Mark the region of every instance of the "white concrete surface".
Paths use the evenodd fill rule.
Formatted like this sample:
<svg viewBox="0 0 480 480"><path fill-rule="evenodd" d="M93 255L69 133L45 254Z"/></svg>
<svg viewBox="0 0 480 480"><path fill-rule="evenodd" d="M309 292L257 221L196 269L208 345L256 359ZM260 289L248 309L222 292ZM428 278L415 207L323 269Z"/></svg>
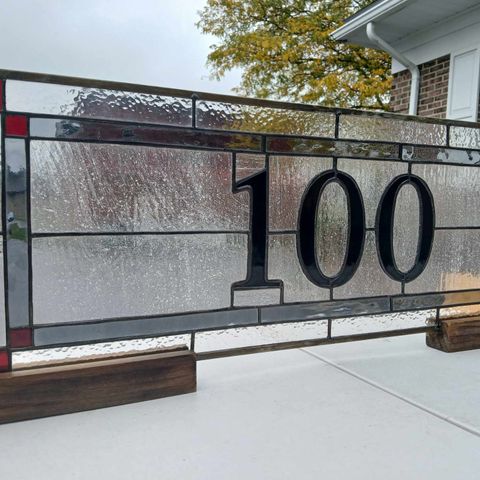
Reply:
<svg viewBox="0 0 480 480"><path fill-rule="evenodd" d="M480 474L480 351L446 354L426 348L423 335L358 343L270 353L200 362L198 374L199 388L197 393L120 407L0 426L0 478L12 480L125 479L193 479L197 480L272 479L478 479Z"/></svg>

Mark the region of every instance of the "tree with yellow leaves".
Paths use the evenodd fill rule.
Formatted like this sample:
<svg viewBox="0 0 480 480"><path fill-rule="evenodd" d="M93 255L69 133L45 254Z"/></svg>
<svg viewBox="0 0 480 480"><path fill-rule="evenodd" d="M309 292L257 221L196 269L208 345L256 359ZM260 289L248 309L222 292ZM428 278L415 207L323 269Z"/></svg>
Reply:
<svg viewBox="0 0 480 480"><path fill-rule="evenodd" d="M390 57L383 52L339 43L330 38L330 33L341 25L343 20L356 10L370 4L370 0L208 0L207 4L200 13L200 19L197 25L203 32L211 34L218 38L218 43L212 45L208 60L214 76L219 79L228 71L236 67L242 68L242 82L237 92L242 94L336 106L359 108L388 109L389 91L391 86Z"/></svg>

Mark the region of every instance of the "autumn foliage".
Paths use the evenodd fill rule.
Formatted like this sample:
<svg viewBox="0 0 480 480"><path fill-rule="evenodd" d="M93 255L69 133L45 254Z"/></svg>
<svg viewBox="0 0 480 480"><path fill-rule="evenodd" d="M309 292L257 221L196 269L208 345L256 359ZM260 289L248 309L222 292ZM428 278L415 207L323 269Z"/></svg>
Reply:
<svg viewBox="0 0 480 480"><path fill-rule="evenodd" d="M243 72L241 85L237 89L238 93L266 98L284 99L335 106L388 109L389 92L391 84L389 55L378 51L339 43L330 38L330 33L340 26L345 18L372 1L365 0L207 0L207 4L200 13L200 19L197 25L203 32L214 35L218 40L211 48L208 61L214 76L219 79L229 70L239 67Z"/></svg>

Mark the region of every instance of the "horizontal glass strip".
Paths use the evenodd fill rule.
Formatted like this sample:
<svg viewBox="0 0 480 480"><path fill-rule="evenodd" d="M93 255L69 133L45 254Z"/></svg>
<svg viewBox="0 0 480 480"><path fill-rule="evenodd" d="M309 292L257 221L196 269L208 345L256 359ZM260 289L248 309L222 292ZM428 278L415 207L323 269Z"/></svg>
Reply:
<svg viewBox="0 0 480 480"><path fill-rule="evenodd" d="M277 323L286 321L313 320L343 317L350 315L355 315L370 314L386 312L390 310L390 302L388 297L377 297L379 298L349 300L329 302L320 302L268 307L261 308L261 323Z"/></svg>
<svg viewBox="0 0 480 480"><path fill-rule="evenodd" d="M427 323L436 317L436 310L419 311L365 316L336 319L332 321L332 328L331 333L332 337L369 333L383 331L406 329L426 326Z"/></svg>
<svg viewBox="0 0 480 480"><path fill-rule="evenodd" d="M404 310L437 307L480 302L480 290L474 291L466 291L446 293L439 293L407 296L401 297L394 297L392 300L392 306L393 310Z"/></svg>
<svg viewBox="0 0 480 480"><path fill-rule="evenodd" d="M167 334L175 332L192 331L200 329L209 329L239 325L250 325L258 323L258 314L257 309L241 309L216 312L211 312L165 317L157 317L129 320L123 320L83 324L78 324L35 328L34 337L36 346L54 345L113 339Z"/></svg>
<svg viewBox="0 0 480 480"><path fill-rule="evenodd" d="M480 151L470 150L461 150L444 148L422 147L420 146L406 145L402 147L402 159L407 161L426 162L436 162L472 165L480 165ZM480 143L477 143L476 148L480 147Z"/></svg>
<svg viewBox="0 0 480 480"><path fill-rule="evenodd" d="M375 143L338 141L325 139L315 139L280 137L274 137L272 138L267 138L267 151L274 153L313 154L317 155L367 158L378 159L399 159L399 145Z"/></svg>
<svg viewBox="0 0 480 480"><path fill-rule="evenodd" d="M73 140L111 142L134 143L156 145L166 145L228 150L261 151L261 137L257 135L215 132L204 132L188 129L163 128L159 127L132 125L124 125L94 122L83 122L79 120L32 118L30 122L30 135L34 137Z"/></svg>
<svg viewBox="0 0 480 480"><path fill-rule="evenodd" d="M13 111L77 117L97 118L174 125L183 126L190 126L192 122L192 101L189 99L164 95L160 95L94 88L12 80L6 80L6 106L8 110Z"/></svg>
<svg viewBox="0 0 480 480"><path fill-rule="evenodd" d="M260 326L235 328L223 330L218 330L207 332L199 332L195 334L195 352L202 352L258 345L277 343L300 340L306 340L316 338L326 338L328 331L328 322L324 320L320 321L304 322Z"/></svg>

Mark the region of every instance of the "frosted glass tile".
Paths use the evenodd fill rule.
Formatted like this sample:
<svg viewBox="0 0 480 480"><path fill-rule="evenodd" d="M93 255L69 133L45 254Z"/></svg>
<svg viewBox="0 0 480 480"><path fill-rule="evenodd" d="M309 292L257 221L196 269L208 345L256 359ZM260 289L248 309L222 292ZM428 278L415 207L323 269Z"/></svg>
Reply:
<svg viewBox="0 0 480 480"><path fill-rule="evenodd" d="M335 156L375 158L399 159L399 146L390 144L355 142L339 141L327 139L298 138L284 137L268 137L266 143L267 147L267 151L275 153L313 154L330 156L335 155Z"/></svg>
<svg viewBox="0 0 480 480"><path fill-rule="evenodd" d="M323 338L327 338L328 321L324 321L301 322L253 327L244 327L206 332L198 332L195 336L195 351L201 352L243 347L253 345L271 344L294 341Z"/></svg>
<svg viewBox="0 0 480 480"><path fill-rule="evenodd" d="M97 118L187 126L191 126L191 99L161 95L82 87L12 80L6 80L6 98L7 108L12 111L91 118Z"/></svg>
<svg viewBox="0 0 480 480"><path fill-rule="evenodd" d="M407 165L400 162L383 162L366 160L346 159L339 159L337 165L338 170L342 171L352 176L359 188L363 197L365 212L366 228L373 228L375 225L375 219L378 206L382 195L388 185L396 176L407 173L408 169Z"/></svg>
<svg viewBox="0 0 480 480"><path fill-rule="evenodd" d="M393 237L393 244L394 258L398 269L406 274L415 264L419 236L420 224L420 203L416 189L410 184L406 184L401 187L398 193L396 200L394 214Z"/></svg>
<svg viewBox="0 0 480 480"><path fill-rule="evenodd" d="M247 230L249 226L249 203L248 192L232 193L232 154L221 152L191 151L193 150L48 141L31 141L31 164L32 228L34 232L157 231Z"/></svg>
<svg viewBox="0 0 480 480"><path fill-rule="evenodd" d="M480 149L480 128L471 127L451 126L450 129L450 146L455 147L465 148Z"/></svg>
<svg viewBox="0 0 480 480"><path fill-rule="evenodd" d="M414 293L438 291L463 290L480 288L480 264L477 260L480 256L480 230L437 230L435 234L432 252L424 272L415 280L406 284L405 293Z"/></svg>
<svg viewBox="0 0 480 480"><path fill-rule="evenodd" d="M425 310L423 311L406 312L398 313L355 317L336 319L332 321L332 337L360 334L375 332L422 327L426 326L428 321L435 318L436 313L435 310Z"/></svg>
<svg viewBox="0 0 480 480"><path fill-rule="evenodd" d="M441 306L472 303L480 302L480 291L463 291L465 292L440 293L399 297L392 299L392 306L393 310L403 310Z"/></svg>
<svg viewBox="0 0 480 480"><path fill-rule="evenodd" d="M335 129L335 114L331 112L294 110L238 104L207 101L198 101L196 105L197 127L204 128L284 134L318 136L334 137Z"/></svg>
<svg viewBox="0 0 480 480"><path fill-rule="evenodd" d="M366 232L364 251L359 267L349 282L339 287L334 288L333 293L333 299L359 297L376 296L397 294L401 292L401 284L393 280L385 274L381 267L378 259L375 241L375 233L371 231Z"/></svg>
<svg viewBox="0 0 480 480"><path fill-rule="evenodd" d="M298 259L296 245L296 236L293 234L277 234L275 235L270 235L268 243L268 275L269 279L282 279L284 286L284 302L297 302L323 300L329 299L329 289L321 288L309 281L303 272Z"/></svg>
<svg viewBox="0 0 480 480"><path fill-rule="evenodd" d="M101 237L95 236L75 237L35 238L32 243L33 281L33 308L35 324L72 322L93 319L136 316L219 309L229 307L231 300L230 284L246 278L247 252L247 234L195 234L191 235L129 236Z"/></svg>
<svg viewBox="0 0 480 480"><path fill-rule="evenodd" d="M236 307L270 305L279 304L280 300L281 292L279 288L265 288L261 289L237 290L233 291L233 305Z"/></svg>
<svg viewBox="0 0 480 480"><path fill-rule="evenodd" d="M331 168L333 163L331 159L311 157L275 156L270 158L269 189L269 222L271 231L288 230L295 230L297 227L299 209L304 192L311 180L322 172Z"/></svg>
<svg viewBox="0 0 480 480"><path fill-rule="evenodd" d="M338 182L330 182L325 187L320 196L317 206L315 230L316 257L317 263L324 275L332 277L338 274L342 267L345 257L348 238L348 228L349 222L347 197L345 191Z"/></svg>
<svg viewBox="0 0 480 480"><path fill-rule="evenodd" d="M265 155L257 154L249 154L237 153L235 163L235 177L237 182L242 179L248 177L257 173L265 168Z"/></svg>
<svg viewBox="0 0 480 480"><path fill-rule="evenodd" d="M480 195L478 194L480 182L480 168L443 165L423 165L413 165L412 171L425 180L433 195L435 208L436 226L441 227L470 226L480 226Z"/></svg>
<svg viewBox="0 0 480 480"><path fill-rule="evenodd" d="M446 145L446 127L445 125L376 116L368 114L361 114L353 115L343 114L340 116L339 133L340 138L364 140L397 142L430 145Z"/></svg>
<svg viewBox="0 0 480 480"><path fill-rule="evenodd" d="M424 162L436 162L455 163L469 165L480 165L480 152L469 150L459 150L444 148L438 148L414 146L403 146L402 151L402 159L406 160Z"/></svg>
<svg viewBox="0 0 480 480"><path fill-rule="evenodd" d="M12 352L12 361L13 369L22 369L60 364L73 363L89 360L99 360L143 353L155 353L162 349L182 346L190 344L190 334L181 334L161 337L136 339L72 346L67 346L52 348L48 348L26 351L20 351Z"/></svg>

